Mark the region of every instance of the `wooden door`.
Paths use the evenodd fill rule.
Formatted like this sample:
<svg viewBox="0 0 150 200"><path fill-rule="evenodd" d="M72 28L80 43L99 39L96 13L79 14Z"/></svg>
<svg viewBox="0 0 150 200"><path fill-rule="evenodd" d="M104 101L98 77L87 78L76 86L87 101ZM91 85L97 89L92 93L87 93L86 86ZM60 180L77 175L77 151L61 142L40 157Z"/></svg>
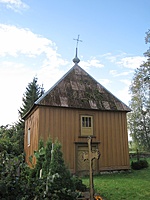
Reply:
<svg viewBox="0 0 150 200"><path fill-rule="evenodd" d="M89 173L89 160L84 161L83 158L83 152L88 152L88 146L83 145L83 146L81 145L77 147L77 151L76 162L77 170L78 174L80 172L85 172ZM93 160L93 171L97 171L97 161L95 160ZM92 146L92 150L96 150L96 146Z"/></svg>

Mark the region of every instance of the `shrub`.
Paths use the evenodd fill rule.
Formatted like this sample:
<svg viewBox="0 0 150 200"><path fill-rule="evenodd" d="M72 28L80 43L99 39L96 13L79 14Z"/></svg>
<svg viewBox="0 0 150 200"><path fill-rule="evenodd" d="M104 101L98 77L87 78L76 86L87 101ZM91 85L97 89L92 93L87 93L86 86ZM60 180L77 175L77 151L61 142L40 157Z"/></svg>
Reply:
<svg viewBox="0 0 150 200"><path fill-rule="evenodd" d="M51 140L48 140L45 147L43 141L40 141L39 146L39 150L35 152L36 160L36 164L32 170L24 162L24 154L17 157L13 155L6 152L0 152L0 199L5 200L5 199L18 200L30 200L28 199L47 200L49 199L54 200L61 200L61 199L65 200L76 199L80 195L79 191L83 191L86 186L83 185L82 180L78 179L78 177L72 176L69 170L65 165L65 164L61 150L61 145L57 140L55 143L52 154L51 151L53 146Z"/></svg>
<svg viewBox="0 0 150 200"><path fill-rule="evenodd" d="M145 160L141 160L139 161L140 163L142 168L148 168L148 162Z"/></svg>
<svg viewBox="0 0 150 200"><path fill-rule="evenodd" d="M80 193L79 191L83 191L86 187L78 177L72 176L72 175L69 170L66 166L63 158L63 154L61 150L61 145L57 140L53 146L51 140L47 141L45 148L41 140L39 146L39 150L35 152L36 160L37 161L35 167L30 172L28 188L29 188L30 199L31 199L36 196L39 199L45 199L58 200L62 199L65 200L76 199L77 197ZM40 171L42 168L42 177L40 178L39 179Z"/></svg>
<svg viewBox="0 0 150 200"><path fill-rule="evenodd" d="M72 177L72 178L74 185L76 189L77 190L82 192L86 191L87 188L86 185L83 184L81 179L79 177L75 176Z"/></svg>
<svg viewBox="0 0 150 200"><path fill-rule="evenodd" d="M141 160L134 162L132 160L131 164L131 168L135 170L139 170L145 168L149 167L148 166L148 162L145 160Z"/></svg>
<svg viewBox="0 0 150 200"><path fill-rule="evenodd" d="M50 175L52 176L56 174L58 174L58 176L54 178L53 183L51 186L52 191L53 189L53 195L55 190L55 194L57 197L57 199L63 199L65 198L66 200L69 199L74 198L74 194L75 189L71 174L70 172L65 165L64 158L63 160L63 155L61 151L61 144L57 141L56 140L54 147L51 159L50 166Z"/></svg>
<svg viewBox="0 0 150 200"><path fill-rule="evenodd" d="M8 199L15 200L21 200L24 195L25 197L28 192L27 189L27 185L28 179L27 181L26 176L28 176L28 171L29 169L27 165L23 162L24 158L24 155L21 155L17 157L11 154L7 154L6 152L2 152L1 154L0 152L0 199L4 200Z"/></svg>

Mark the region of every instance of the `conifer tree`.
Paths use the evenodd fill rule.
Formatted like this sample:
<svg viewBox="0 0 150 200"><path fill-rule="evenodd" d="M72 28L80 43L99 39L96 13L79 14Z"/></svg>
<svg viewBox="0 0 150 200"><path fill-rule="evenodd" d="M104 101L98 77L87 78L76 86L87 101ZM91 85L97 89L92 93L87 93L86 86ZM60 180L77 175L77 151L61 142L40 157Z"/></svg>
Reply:
<svg viewBox="0 0 150 200"><path fill-rule="evenodd" d="M70 172L67 168L64 161L63 156L61 149L61 145L57 140L54 145L54 146L51 157L50 170L50 175L53 176L54 176L54 178L52 186L51 186L53 191L57 191L57 193L55 194L57 197L57 199L64 199L68 200L72 197L73 200L73 191L75 191L75 186Z"/></svg>
<svg viewBox="0 0 150 200"><path fill-rule="evenodd" d="M47 176L49 174L50 170L51 157L52 153L52 143L51 139L48 139L46 143L45 151L44 160L45 160L42 166L43 172L43 176Z"/></svg>
<svg viewBox="0 0 150 200"><path fill-rule="evenodd" d="M20 107L19 114L21 118L30 110L33 105L35 101L43 95L44 91L43 87L42 87L37 84L37 80L39 80L35 77L34 77L32 82L30 82L26 88L26 92L23 95L22 102L23 100L22 105L22 107Z"/></svg>
<svg viewBox="0 0 150 200"><path fill-rule="evenodd" d="M30 82L26 88L26 92L23 94L22 103L22 108L21 106L19 111L18 109L19 115L19 121L15 124L16 128L17 135L19 143L20 151L23 152L24 146L24 130L25 126L24 121L22 118L32 107L35 101L43 95L44 91L43 87L39 86L38 82L37 84L38 79L35 76L32 81L33 82Z"/></svg>
<svg viewBox="0 0 150 200"><path fill-rule="evenodd" d="M75 184L71 174L70 172L65 165L65 163L63 159L63 155L61 151L61 146L59 142L57 140L54 145L52 143L50 139L47 142L45 147L42 145L44 144L42 140L39 143L39 147L38 151L35 152L36 160L36 164L35 168L31 169L29 181L29 188L32 188L32 195L34 196L39 195L37 196L43 199L50 199L55 200L55 199L59 200L63 199L66 200L75 199L78 194L75 190L76 190ZM42 175L40 179L40 171L42 168ZM54 147L52 152L52 146Z"/></svg>

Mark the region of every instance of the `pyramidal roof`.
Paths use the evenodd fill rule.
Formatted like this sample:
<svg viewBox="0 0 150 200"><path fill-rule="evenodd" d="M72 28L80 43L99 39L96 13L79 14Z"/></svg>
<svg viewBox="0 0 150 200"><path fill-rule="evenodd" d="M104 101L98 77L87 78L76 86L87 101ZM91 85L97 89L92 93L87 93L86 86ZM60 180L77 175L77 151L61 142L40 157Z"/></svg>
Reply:
<svg viewBox="0 0 150 200"><path fill-rule="evenodd" d="M75 64L60 80L41 97L35 102L35 105L45 105L49 106L66 107L70 108L87 109L101 110L116 111L124 111L128 112L132 110L117 98L110 92L99 83L85 71L78 65L79 61L76 56L74 60L73 60Z"/></svg>

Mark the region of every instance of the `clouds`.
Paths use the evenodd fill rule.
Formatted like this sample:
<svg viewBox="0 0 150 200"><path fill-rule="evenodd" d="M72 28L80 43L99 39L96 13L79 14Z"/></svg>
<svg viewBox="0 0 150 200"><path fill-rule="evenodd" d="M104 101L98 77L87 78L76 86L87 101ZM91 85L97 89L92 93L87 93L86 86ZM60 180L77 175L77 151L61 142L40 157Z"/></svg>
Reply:
<svg viewBox="0 0 150 200"><path fill-rule="evenodd" d="M43 83L46 90L50 88L65 72L65 68L62 67L67 65L68 61L64 60L58 52L56 44L49 39L42 36L34 33L30 29L22 28L11 25L0 24L0 85L0 89L2 98L0 98L0 107L1 113L6 113L0 116L0 124L12 123L14 119L18 119L18 110L22 103L22 97L26 87L29 82L31 82L34 76L38 76L39 84Z"/></svg>
<svg viewBox="0 0 150 200"><path fill-rule="evenodd" d="M111 62L113 67L113 65L115 65L115 69L111 68L110 72L109 70L110 75L114 76L112 77L116 77L127 76L133 74L135 69L136 69L147 60L146 59L144 56L130 56L126 54L128 53L122 52L120 54L114 55L111 53L110 53L103 55L104 59L105 59ZM117 65L117 69L116 67Z"/></svg>
<svg viewBox="0 0 150 200"><path fill-rule="evenodd" d="M131 69L135 69L139 67L145 60L146 62L146 58L143 56L130 56L125 52L121 52L117 54L111 53L109 53L101 55L102 58L110 61L110 62L115 64L121 67Z"/></svg>
<svg viewBox="0 0 150 200"><path fill-rule="evenodd" d="M131 74L135 71L132 70L126 71L119 73L121 72L117 72L117 70L110 70L110 72L109 72L113 77L126 76Z"/></svg>
<svg viewBox="0 0 150 200"><path fill-rule="evenodd" d="M17 27L12 25L8 25L0 24L0 44L1 42L0 49L0 56L7 56L5 55L17 56L18 54L19 53L24 54L31 57L34 56L41 54L44 52L48 55L50 50L50 53L54 53L55 49L54 50L55 44L51 41L49 40L33 33L28 29L25 29Z"/></svg>
<svg viewBox="0 0 150 200"><path fill-rule="evenodd" d="M100 84L101 84L105 87L107 88L108 85L111 84L112 81L108 79L99 79Z"/></svg>
<svg viewBox="0 0 150 200"><path fill-rule="evenodd" d="M105 66L101 63L102 62L94 57L91 58L89 60L85 61L81 61L79 65L81 65L83 69L84 68L86 70L87 70L92 67L101 68Z"/></svg>
<svg viewBox="0 0 150 200"><path fill-rule="evenodd" d="M26 79L31 81L34 75L38 76L41 82L47 82L43 79L48 73L50 78L49 84L53 83L54 79L53 71L56 73L55 78L59 77L64 72L63 67L67 65L68 61L63 59L57 51L57 47L55 43L51 41L51 40L34 33L30 29L22 28L11 25L0 24L0 60L0 66L6 66L2 68L7 69L16 77L16 81L19 78L18 73L14 74L15 67L18 67L18 71L23 75L21 71L27 69L29 70L28 75L26 73ZM25 79L22 82L25 88Z"/></svg>
<svg viewBox="0 0 150 200"><path fill-rule="evenodd" d="M54 68L67 65L69 62L61 57L61 55L57 52L57 48L56 44L49 39L46 38L40 35L34 33L30 30L26 28L22 28L18 27L12 25L0 24L0 56L3 57L9 56L14 57L18 57L21 55L23 55L29 58L36 59L34 58L40 57L41 63L41 67L46 68L51 67L49 68ZM81 61L80 64L84 69L89 69L93 67L98 68L102 68L107 67L105 62L111 62L113 67L113 63L119 67L126 69L126 68L131 69L130 71L129 71L118 73L116 69L111 68L110 73L114 76L123 76L127 75L132 72L133 69L135 69L140 66L145 59L144 57L140 56L129 56L128 57L126 53L122 53L115 55L112 54L114 53L106 53L108 54L100 55L100 59L97 57L91 57L90 59ZM103 63L100 61L103 60Z"/></svg>
<svg viewBox="0 0 150 200"><path fill-rule="evenodd" d="M30 29L12 25L0 24L0 89L2 98L0 98L0 111L4 114L0 116L0 125L14 122L18 117L18 110L22 103L22 96L28 83L31 82L34 76L37 76L39 84L43 84L46 91L47 90L66 73L73 64L70 59L69 61L62 57L58 51L57 45L51 40L43 36L33 32ZM125 53L121 53L119 54L107 53L102 55L90 57L86 60L82 59L79 65L91 74L96 80L100 80L100 83L114 93L118 98L123 99L126 104L129 99L128 92L128 88L131 76L134 70L133 66L137 66L141 64L143 57L137 56L130 57ZM112 91L112 87L114 90Z"/></svg>
<svg viewBox="0 0 150 200"><path fill-rule="evenodd" d="M110 55L111 61L111 62L115 64L115 68L110 70L109 73L111 76L118 79L118 83L119 81L122 88L121 89L118 89L117 94L118 97L127 104L130 100L129 89L130 84L131 86L131 81L134 73L137 68L145 61L146 61L146 58L142 56L129 56L125 53L121 53L119 57L119 55L115 56ZM118 87L119 88L119 84Z"/></svg>
<svg viewBox="0 0 150 200"><path fill-rule="evenodd" d="M34 33L30 30L25 28L22 28L11 25L0 24L0 56L2 57L9 56L14 57L18 57L21 55L32 58L35 58L39 56L43 56L43 64L42 62L43 67L47 66L48 65L53 65L54 67L62 65L65 65L67 62L61 58L61 57L57 52L57 48L55 43L48 39Z"/></svg>
<svg viewBox="0 0 150 200"><path fill-rule="evenodd" d="M119 64L121 66L125 67L126 68L135 69L139 67L145 60L146 59L142 56L135 56L131 57L132 56L123 58L119 61L116 63Z"/></svg>
<svg viewBox="0 0 150 200"><path fill-rule="evenodd" d="M4 7L5 5L7 9L10 9L16 12L20 12L22 10L27 9L30 7L22 1L20 0L0 0L0 3L4 5Z"/></svg>
<svg viewBox="0 0 150 200"><path fill-rule="evenodd" d="M146 59L144 56L131 56L124 52L121 52L117 54L114 54L109 52L109 53L101 55L101 59L102 58L104 63L106 63L105 66L106 68L108 63L112 67L108 67L109 70L108 79L105 79L105 82L101 81L101 83L109 89L115 95L120 99L127 104L130 101L129 88L135 69L139 67ZM115 87L115 91L114 89Z"/></svg>
<svg viewBox="0 0 150 200"><path fill-rule="evenodd" d="M0 91L1 95L0 102L0 108L1 112L0 117L0 125L6 125L6 124L15 122L18 118L18 110L21 105L22 101L22 97L28 82L32 80L31 78L34 76L34 72L30 69L24 66L24 64L19 63L5 60L7 61L1 61L0 64Z"/></svg>
<svg viewBox="0 0 150 200"><path fill-rule="evenodd" d="M23 65L25 69L26 68L29 68L37 74L43 73L41 74L45 75L48 71L56 70L58 68L62 68L62 66L66 66L68 63L68 61L62 58L60 54L57 52L57 48L56 44L49 39L46 38L40 35L34 33L30 30L25 28L22 28L11 25L0 24L0 56L1 60L0 61L2 67L5 63L6 64L8 68L8 62L10 68L14 68L16 66Z"/></svg>

